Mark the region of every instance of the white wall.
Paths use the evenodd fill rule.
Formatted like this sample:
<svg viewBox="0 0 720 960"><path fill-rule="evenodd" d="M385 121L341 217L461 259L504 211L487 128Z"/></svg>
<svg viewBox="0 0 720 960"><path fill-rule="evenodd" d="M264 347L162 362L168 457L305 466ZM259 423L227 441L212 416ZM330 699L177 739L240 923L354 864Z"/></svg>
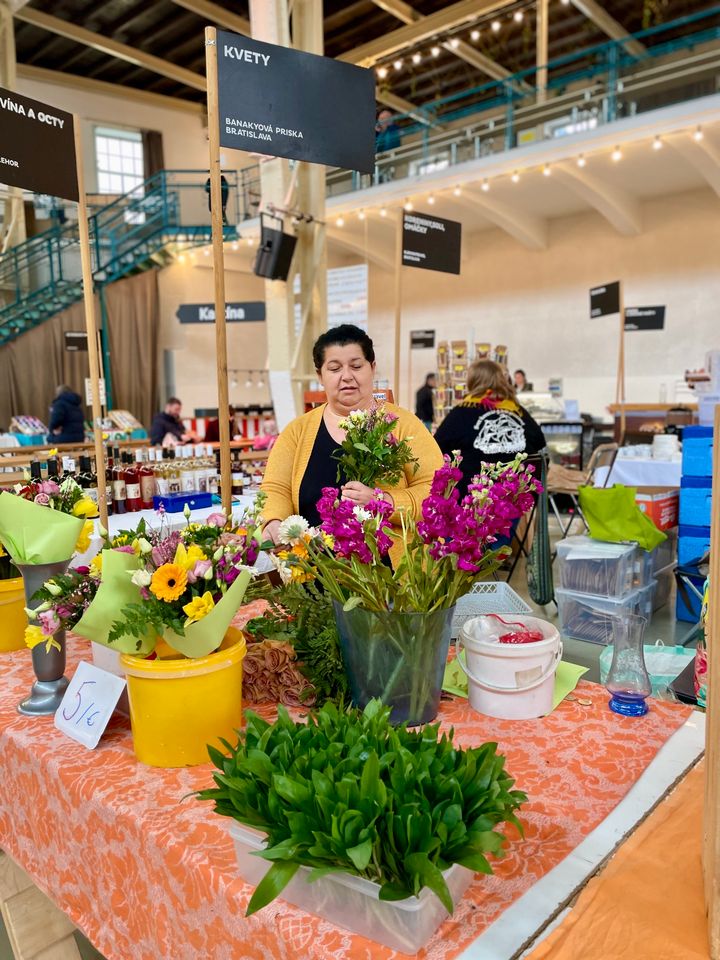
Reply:
<svg viewBox="0 0 720 960"><path fill-rule="evenodd" d="M615 279L623 280L626 306L666 305L666 327L664 331L626 333L626 380L628 401L658 402L664 384L670 402L675 381L689 368L702 366L706 350L720 347L720 201L710 190L697 190L643 204L644 233L637 237L621 237L598 214L590 213L552 221L547 251L529 252L502 231L495 229L464 238L465 253L460 277L405 267L403 279L403 342L400 401L407 405L426 373L434 368L434 351L408 351L410 329L435 328L438 339L468 339L508 344L510 368L523 367L536 389L546 389L548 377L563 377L565 397L578 398L582 410L602 415L607 404L614 401L619 333L616 319L589 320L588 288ZM375 342L380 376L392 376L393 328L393 287L391 273L370 267L370 332ZM412 371L408 382L408 358L411 353Z"/></svg>

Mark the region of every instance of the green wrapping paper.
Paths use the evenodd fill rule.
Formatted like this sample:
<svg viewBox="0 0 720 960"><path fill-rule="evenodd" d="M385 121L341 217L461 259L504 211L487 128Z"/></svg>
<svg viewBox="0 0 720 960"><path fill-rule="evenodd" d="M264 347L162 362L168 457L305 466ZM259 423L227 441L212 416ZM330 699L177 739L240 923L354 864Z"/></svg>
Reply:
<svg viewBox="0 0 720 960"><path fill-rule="evenodd" d="M71 557L84 524L84 520L33 502L4 491L0 496L0 539L14 563L32 565L61 562Z"/></svg>
<svg viewBox="0 0 720 960"><path fill-rule="evenodd" d="M156 640L155 636L139 638L131 635L123 636L113 643L108 643L108 635L113 623L120 619L122 608L130 604L142 602L140 588L131 582L131 574L142 567L141 559L134 554L111 549L102 550L102 578L96 596L74 628L74 632L85 638L123 653L128 653L139 656L145 656L154 650Z"/></svg>
<svg viewBox="0 0 720 960"><path fill-rule="evenodd" d="M170 629L166 630L164 638L168 644L180 653L189 658L197 658L207 656L218 648L232 620L241 604L251 577L247 571L242 571L210 613L199 621L185 628L185 636L180 636Z"/></svg>

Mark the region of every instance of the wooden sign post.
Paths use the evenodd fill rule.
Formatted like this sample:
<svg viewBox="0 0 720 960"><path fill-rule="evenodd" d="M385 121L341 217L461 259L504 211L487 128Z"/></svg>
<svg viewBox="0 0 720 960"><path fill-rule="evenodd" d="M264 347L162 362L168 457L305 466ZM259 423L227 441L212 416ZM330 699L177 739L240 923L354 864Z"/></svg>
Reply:
<svg viewBox="0 0 720 960"><path fill-rule="evenodd" d="M108 529L108 520L104 450L102 440L102 410L100 398L100 364L98 344L98 335L96 319L87 207L85 191L82 147L79 116L73 114L78 191L78 226L80 247L84 305L90 378L92 391L91 403L97 480L98 504L101 524Z"/></svg>
<svg viewBox="0 0 720 960"><path fill-rule="evenodd" d="M219 131L218 90L217 33L215 27L206 27L205 32L209 148L210 195L212 239L217 369L218 411L220 458L220 474L222 505L226 515L230 516L232 509L230 439L228 411L229 404L224 269L224 248Z"/></svg>
<svg viewBox="0 0 720 960"><path fill-rule="evenodd" d="M715 409L712 506L710 543L709 600L706 628L708 683L707 696L704 829L703 864L710 953L711 960L720 960L720 445L717 441L720 436L720 405Z"/></svg>
<svg viewBox="0 0 720 960"><path fill-rule="evenodd" d="M623 289L622 282L619 286L619 336L618 363L616 387L616 402L620 407L620 445L624 444L626 429L626 396L625 373L625 315Z"/></svg>
<svg viewBox="0 0 720 960"><path fill-rule="evenodd" d="M395 311L394 317L395 327L394 350L394 382L393 386L396 402L399 402L400 394L401 339L402 307L402 273L403 269L402 262L403 240L403 208L398 211L396 235L395 270L396 270L394 291Z"/></svg>

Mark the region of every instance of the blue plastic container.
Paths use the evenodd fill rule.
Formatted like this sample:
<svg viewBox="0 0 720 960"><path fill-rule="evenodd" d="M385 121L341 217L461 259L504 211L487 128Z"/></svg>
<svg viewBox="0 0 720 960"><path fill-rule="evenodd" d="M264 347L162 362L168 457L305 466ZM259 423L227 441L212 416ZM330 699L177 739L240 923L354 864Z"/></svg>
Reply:
<svg viewBox="0 0 720 960"><path fill-rule="evenodd" d="M711 520L712 477L702 477L684 476L681 481L679 515L680 525L687 526L705 527L710 526Z"/></svg>
<svg viewBox="0 0 720 960"><path fill-rule="evenodd" d="M30 434L12 433L11 435L16 438L21 446L43 446L48 442L46 434Z"/></svg>
<svg viewBox="0 0 720 960"><path fill-rule="evenodd" d="M710 526L681 526L679 530L678 551L678 562L680 566L686 566L698 561L709 550L710 542Z"/></svg>
<svg viewBox="0 0 720 960"><path fill-rule="evenodd" d="M682 444L683 449L682 472L684 477L711 477L712 473L713 447L713 427L703 426L689 426L684 429Z"/></svg>
<svg viewBox="0 0 720 960"><path fill-rule="evenodd" d="M212 494L208 493L188 493L169 496L153 496L153 506L157 510L162 506L167 513L175 513L182 512L186 505L192 510L208 507L212 506Z"/></svg>
<svg viewBox="0 0 720 960"><path fill-rule="evenodd" d="M702 605L702 596L697 596L687 583L682 583L679 576L677 580L678 585L676 599L676 620L697 624L700 620ZM705 577L699 574L685 575L701 593L705 582Z"/></svg>

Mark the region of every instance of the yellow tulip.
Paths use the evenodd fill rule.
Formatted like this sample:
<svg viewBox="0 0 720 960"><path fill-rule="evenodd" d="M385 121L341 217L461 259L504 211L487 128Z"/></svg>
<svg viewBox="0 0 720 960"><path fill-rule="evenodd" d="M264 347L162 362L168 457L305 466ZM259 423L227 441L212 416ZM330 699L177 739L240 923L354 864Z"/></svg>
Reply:
<svg viewBox="0 0 720 960"><path fill-rule="evenodd" d="M187 617L185 627L204 618L214 608L215 604L211 593L207 591L200 597L194 597L191 602L183 606L183 611Z"/></svg>
<svg viewBox="0 0 720 960"><path fill-rule="evenodd" d="M177 548L173 562L187 572L192 570L197 562L208 559L200 546L192 543L187 549L184 544L180 543Z"/></svg>
<svg viewBox="0 0 720 960"><path fill-rule="evenodd" d="M89 548L94 530L94 522L91 520L86 520L80 534L75 546L75 552L80 554L84 553Z"/></svg>
<svg viewBox="0 0 720 960"><path fill-rule="evenodd" d="M75 517L81 517L85 518L98 516L98 508L96 503L87 498L83 498L76 503L73 508L72 513Z"/></svg>

